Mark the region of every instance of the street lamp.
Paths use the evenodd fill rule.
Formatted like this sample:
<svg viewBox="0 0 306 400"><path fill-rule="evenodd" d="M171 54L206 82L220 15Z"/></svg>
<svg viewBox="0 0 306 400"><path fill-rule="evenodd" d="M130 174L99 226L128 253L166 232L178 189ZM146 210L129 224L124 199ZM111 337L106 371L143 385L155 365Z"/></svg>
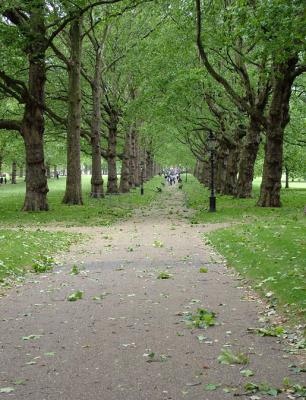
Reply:
<svg viewBox="0 0 306 400"><path fill-rule="evenodd" d="M142 160L140 163L141 179L140 194L143 195L144 195L144 186L143 188L144 180L144 163Z"/></svg>
<svg viewBox="0 0 306 400"><path fill-rule="evenodd" d="M211 191L209 205L209 212L216 212L216 203L215 190L214 183L215 185L214 178L214 158L215 152L217 145L217 141L213 134L213 133L210 129L209 133L207 143L208 150L210 151L211 171L211 183L210 187Z"/></svg>

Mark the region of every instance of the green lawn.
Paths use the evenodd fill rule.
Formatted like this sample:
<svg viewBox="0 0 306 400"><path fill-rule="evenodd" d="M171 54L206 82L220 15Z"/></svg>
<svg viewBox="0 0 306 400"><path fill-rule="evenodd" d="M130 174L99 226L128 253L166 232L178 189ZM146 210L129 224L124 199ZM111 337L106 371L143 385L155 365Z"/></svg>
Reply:
<svg viewBox="0 0 306 400"><path fill-rule="evenodd" d="M266 208L256 207L256 202L259 195L259 180L254 181L253 198L249 199L236 199L231 196L217 196L217 213L208 213L209 201L210 192L193 177L189 176L187 184L184 182L183 190L186 192L186 202L188 206L196 210L192 220L193 223L202 222L200 223L211 222L223 222L232 221L249 222L253 220L265 218L278 218L286 215L290 218L296 218L300 215L303 215L303 210L306 203L306 183L299 185L304 187L289 189L282 189L282 208Z"/></svg>
<svg viewBox="0 0 306 400"><path fill-rule="evenodd" d="M144 195L141 197L139 188L132 190L129 194L124 194L107 196L103 199L92 199L89 197L90 187L90 176L83 176L82 182L84 206L68 206L61 203L64 194L65 186L65 178L62 177L58 180L50 179L48 182L49 188L48 199L50 210L47 212L24 212L20 211L24 200L25 182L20 182L15 185L8 184L0 186L0 202L1 224L6 226L12 224L20 226L25 226L29 224L35 225L55 223L59 224L63 224L67 226L78 225L102 226L111 224L119 219L128 217L134 208L140 207L148 204L158 195L155 190L162 178L156 177L149 182L145 183L144 188Z"/></svg>
<svg viewBox="0 0 306 400"><path fill-rule="evenodd" d="M306 187L298 189L282 189L282 195L283 207L278 209L256 208L256 199L234 199L229 196L217 196L217 213L211 213L207 212L209 192L195 179L190 177L189 182L183 186L186 193L186 202L197 211L192 219L192 223L219 222L231 221L236 223L229 228L218 230L209 234L208 238L220 253L226 257L228 264L252 282L253 286L264 296L268 294L269 299L274 301L288 316L291 321L306 321L306 218L303 211L306 200ZM255 182L253 194L258 195L258 187Z"/></svg>
<svg viewBox="0 0 306 400"><path fill-rule="evenodd" d="M27 231L23 229L9 230L11 229L0 229L0 246L1 250L0 255L0 285L7 285L6 277L17 278L23 275L25 271L29 269L33 263L33 259L40 259L44 256L51 256L56 252L67 249L73 242L80 239L80 235L57 232L56 233L40 231L39 229L35 231Z"/></svg>
<svg viewBox="0 0 306 400"><path fill-rule="evenodd" d="M82 225L99 226L109 225L120 219L129 217L133 209L150 204L158 194L156 190L162 179L157 176L144 185L144 195L141 197L139 187L126 194L107 196L103 199L93 199L89 198L90 186L90 176L83 176L83 194L84 206L68 206L61 203L65 188L65 178L62 177L58 180L50 179L48 183L50 191L48 197L50 212L24 212L20 211L23 203L25 190L25 183L20 179L16 185L8 184L0 186L0 213L1 217L0 238L0 286L7 286L7 278L19 278L33 263L33 259L54 254L60 250L67 249L72 242L80 239L80 235L69 234L61 232L52 233L39 230L39 226L50 224L55 224L63 226L78 226ZM27 230L28 226L38 230Z"/></svg>

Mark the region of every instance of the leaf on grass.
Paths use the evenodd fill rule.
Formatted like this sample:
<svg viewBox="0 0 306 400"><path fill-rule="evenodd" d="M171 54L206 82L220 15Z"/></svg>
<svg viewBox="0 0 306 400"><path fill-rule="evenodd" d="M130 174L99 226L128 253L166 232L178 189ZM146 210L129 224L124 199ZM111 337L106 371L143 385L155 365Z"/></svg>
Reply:
<svg viewBox="0 0 306 400"><path fill-rule="evenodd" d="M207 273L208 272L208 268L204 267L200 267L199 272L202 273Z"/></svg>

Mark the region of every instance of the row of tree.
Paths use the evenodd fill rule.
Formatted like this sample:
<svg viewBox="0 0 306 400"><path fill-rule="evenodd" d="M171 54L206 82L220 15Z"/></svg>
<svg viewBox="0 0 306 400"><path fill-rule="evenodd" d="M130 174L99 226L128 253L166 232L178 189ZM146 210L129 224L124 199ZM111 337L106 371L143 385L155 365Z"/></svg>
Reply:
<svg viewBox="0 0 306 400"><path fill-rule="evenodd" d="M261 166L262 179L259 206L280 207L281 172L302 174L305 163L305 122L303 111L306 101L305 88L305 21L304 6L301 0L281 0L275 3L268 0L243 1L173 0L161 1L139 0L106 0L88 1L40 0L16 1L4 0L0 6L0 42L3 50L0 65L0 138L7 148L16 142L16 149L12 161L26 160L26 195L23 210L48 210L47 195L46 165L67 164L67 185L63 201L68 204L82 204L81 175L81 155L92 158L92 197L104 196L100 157L106 160L108 167L107 193L125 192L139 183L141 165L144 177L151 177L156 171L156 162L161 165L196 166L196 174L204 184L209 180L207 137L211 130L219 143L216 150L217 188L220 193L250 198L255 171ZM118 159L121 164L120 185L117 179ZM15 132L24 140L24 152Z"/></svg>

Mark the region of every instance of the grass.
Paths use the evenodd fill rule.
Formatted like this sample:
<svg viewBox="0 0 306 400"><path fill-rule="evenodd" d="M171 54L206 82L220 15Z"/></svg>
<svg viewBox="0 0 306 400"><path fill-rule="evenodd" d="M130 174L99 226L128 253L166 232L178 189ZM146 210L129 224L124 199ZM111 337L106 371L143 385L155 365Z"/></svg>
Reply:
<svg viewBox="0 0 306 400"><path fill-rule="evenodd" d="M27 231L23 229L12 230L8 229L0 229L0 246L1 250L0 263L0 284L6 284L5 278L12 277L16 278L22 276L30 268L33 263L33 260L41 258L42 256L51 255L67 248L81 236L74 234L45 232L40 230L32 231Z"/></svg>
<svg viewBox="0 0 306 400"><path fill-rule="evenodd" d="M144 185L144 195L141 197L139 189L134 189L130 193L124 194L107 196L103 199L92 199L89 197L90 187L90 176L84 176L82 181L84 206L68 206L61 203L64 193L66 179L62 177L58 180L51 179L48 181L49 189L48 199L50 210L47 212L24 212L20 211L24 200L25 185L23 181L15 185L8 184L0 186L0 203L1 225L16 225L20 226L27 225L51 224L49 223L63 224L67 226L81 226L79 225L101 226L110 225L119 219L128 217L133 209L147 205L157 196L156 187L161 181L161 177L156 177Z"/></svg>
<svg viewBox="0 0 306 400"><path fill-rule="evenodd" d="M249 222L254 219L259 218L277 218L286 215L290 218L295 218L299 215L303 215L303 209L306 203L306 182L301 188L289 189L282 189L282 208L266 208L256 207L256 202L259 195L259 180L255 181L253 187L253 198L249 199L237 199L230 196L221 196L217 195L217 213L208 213L208 201L210 194L208 189L203 187L194 177L189 176L187 183L184 183L183 189L186 194L186 200L187 206L195 209L195 213L192 219L192 223L221 222L241 221L245 222Z"/></svg>
<svg viewBox="0 0 306 400"><path fill-rule="evenodd" d="M192 223L203 222L236 222L231 227L215 231L209 234L208 238L218 251L226 257L229 265L235 268L238 272L251 281L254 288L273 302L285 313L292 322L306 321L306 219L303 213L306 196L306 187L298 189L282 189L282 195L283 207L278 209L256 208L256 199L234 199L228 196L217 196L217 213L207 213L207 204L203 205L204 201L208 199L209 193L195 179L190 177L189 182L184 185L189 206L196 209L195 215L192 219ZM258 194L258 186L254 186L254 193Z"/></svg>
<svg viewBox="0 0 306 400"><path fill-rule="evenodd" d="M58 180L50 179L48 183L50 191L48 195L50 210L46 212L20 212L24 200L25 184L21 179L16 185L8 184L0 186L0 213L1 217L0 238L0 284L5 285L8 277L17 278L25 273L33 263L33 259L54 254L61 250L68 249L71 243L80 239L80 235L69 234L62 232L46 232L39 229L39 225L54 224L64 226L105 226L113 223L120 219L129 217L133 209L147 205L159 195L156 191L156 187L160 184L162 178L156 177L144 185L144 195L140 196L140 189L135 189L126 194L107 196L103 199L93 199L89 198L90 186L90 176L84 176L82 181L84 206L68 206L61 203L64 193L66 180L62 177ZM34 226L38 228L36 231L26 229Z"/></svg>

